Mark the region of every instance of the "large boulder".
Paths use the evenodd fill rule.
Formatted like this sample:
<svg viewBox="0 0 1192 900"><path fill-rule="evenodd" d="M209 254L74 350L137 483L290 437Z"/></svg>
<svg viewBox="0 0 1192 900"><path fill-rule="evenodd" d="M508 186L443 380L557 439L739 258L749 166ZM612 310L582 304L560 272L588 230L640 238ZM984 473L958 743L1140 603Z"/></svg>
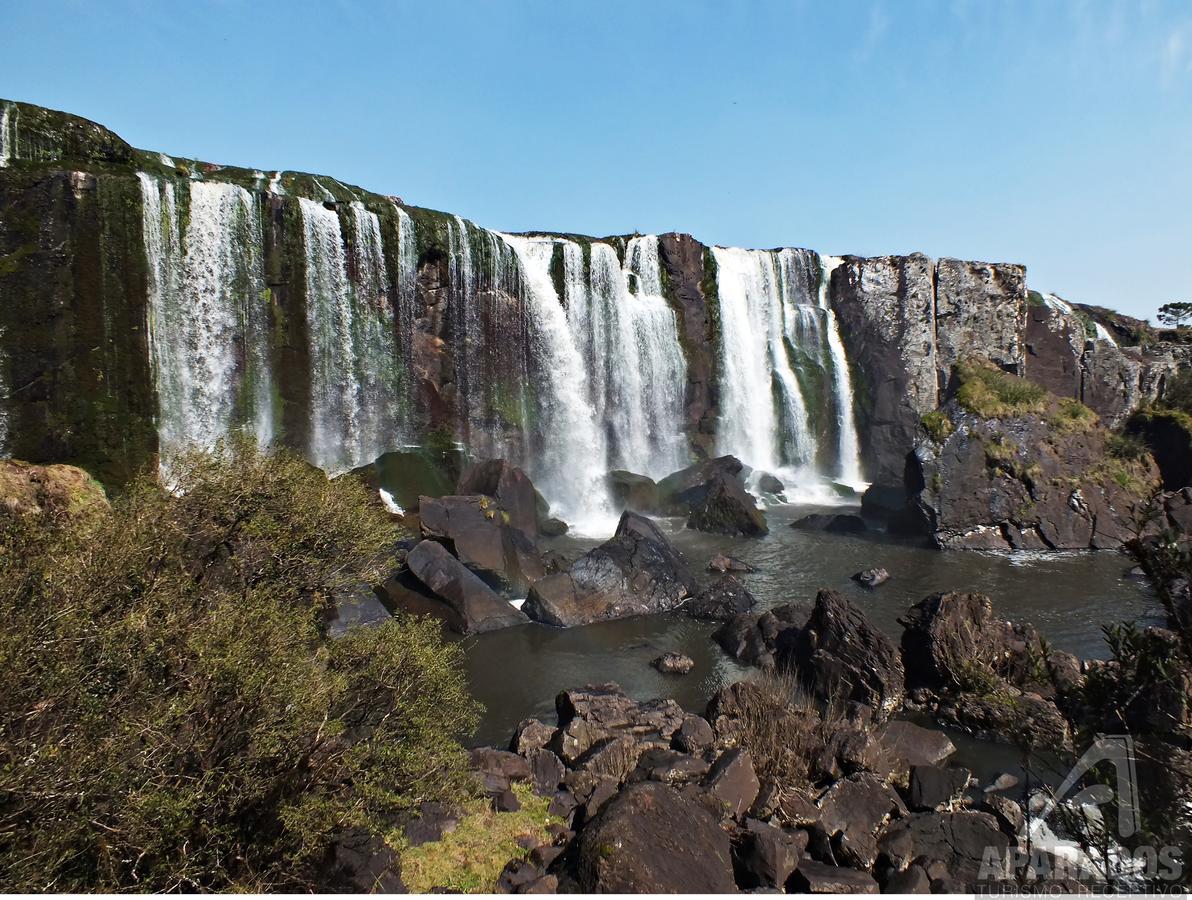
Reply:
<svg viewBox="0 0 1192 900"><path fill-rule="evenodd" d="M615 506L622 510L629 510L648 515L661 513L658 484L652 479L646 476L623 470L614 470L609 473L606 480L609 488L609 492Z"/></svg>
<svg viewBox="0 0 1192 900"><path fill-rule="evenodd" d="M686 527L708 532L731 535L760 536L769 532L764 514L738 478L719 473L707 483L707 490L699 500L692 504Z"/></svg>
<svg viewBox="0 0 1192 900"><path fill-rule="evenodd" d="M902 653L907 672L907 686L930 700L937 715L945 721L990 735L1035 745L1061 747L1070 741L1066 718L1057 706L1077 695L1081 677L1074 657L1061 651L1050 651L1030 625L1019 625L994 618L992 602L983 595L952 592L930 596L911 608L903 618Z"/></svg>
<svg viewBox="0 0 1192 900"><path fill-rule="evenodd" d="M436 541L424 539L407 555L407 565L411 573L451 610L450 624L462 634L482 633L527 622L527 616L495 592Z"/></svg>
<svg viewBox="0 0 1192 900"><path fill-rule="evenodd" d="M550 625L570 626L671 610L679 606L695 591L695 579L685 559L650 520L628 511L623 514L613 537L575 561L568 571L551 574L534 582L523 610L532 618Z"/></svg>
<svg viewBox="0 0 1192 900"><path fill-rule="evenodd" d="M995 616L992 601L982 594L948 592L931 595L913 606L899 621L904 627L901 644L908 686L936 691L959 692L970 691L995 684L1001 678L1017 687L1055 694L1050 679L1040 678L1040 665L1046 665L1047 650L1033 626L1010 623Z"/></svg>
<svg viewBox="0 0 1192 900"><path fill-rule="evenodd" d="M747 613L756 605L756 601L743 584L732 575L726 574L701 591L684 606L684 611L693 618L714 621L728 621L739 615Z"/></svg>
<svg viewBox="0 0 1192 900"><path fill-rule="evenodd" d="M993 816L987 813L968 810L948 813L934 812L915 813L894 822L886 829L879 841L879 848L899 869L920 858L941 863L948 876L955 881L962 891L972 892L980 888L990 888L1010 875L1008 871L995 863L993 871L989 871L988 861L1006 861L1010 842Z"/></svg>
<svg viewBox="0 0 1192 900"><path fill-rule="evenodd" d="M780 639L785 637L790 640L807 621L809 610L798 604L785 604L760 613L741 613L725 622L711 637L732 657L745 664L768 670L774 668Z"/></svg>
<svg viewBox="0 0 1192 900"><path fill-rule="evenodd" d="M630 785L606 804L593 822L583 829L577 839L577 881L581 891L589 893L735 893L729 838L713 815L700 804L679 794L675 789L658 782L648 781Z"/></svg>
<svg viewBox="0 0 1192 900"><path fill-rule="evenodd" d="M813 695L825 700L854 701L873 708L881 714L889 714L901 705L905 690L904 670L897 648L881 631L871 625L863 613L840 593L821 589L808 622L781 655L780 664L797 671L802 682Z"/></svg>
<svg viewBox="0 0 1192 900"><path fill-rule="evenodd" d="M531 481L524 471L502 459L491 459L472 463L462 471L455 492L460 495L483 494L496 500L504 514L503 518L506 524L520 532L532 542L539 536L539 514L536 491Z"/></svg>
<svg viewBox="0 0 1192 900"><path fill-rule="evenodd" d="M509 513L496 501L485 494L435 498L421 497L419 507L420 526L423 536L449 542L459 560L471 569L499 581L517 594L525 592L532 583L545 575L545 568L531 538L523 528L514 525ZM537 525L530 532L536 534Z"/></svg>
<svg viewBox="0 0 1192 900"><path fill-rule="evenodd" d="M688 515L692 509L702 501L718 477L735 480L744 486L744 478L748 471L740 460L732 456L723 456L712 459L701 461L669 475L658 483L659 501L664 512L671 515Z"/></svg>
<svg viewBox="0 0 1192 900"><path fill-rule="evenodd" d="M43 516L52 519L75 519L108 510L109 505L103 488L85 470L69 465L32 465L18 460L0 459L0 518L27 515Z"/></svg>
<svg viewBox="0 0 1192 900"><path fill-rule="evenodd" d="M854 514L810 513L791 523L791 527L801 530L822 531L838 534L853 534L864 533L867 529L866 523L862 517Z"/></svg>

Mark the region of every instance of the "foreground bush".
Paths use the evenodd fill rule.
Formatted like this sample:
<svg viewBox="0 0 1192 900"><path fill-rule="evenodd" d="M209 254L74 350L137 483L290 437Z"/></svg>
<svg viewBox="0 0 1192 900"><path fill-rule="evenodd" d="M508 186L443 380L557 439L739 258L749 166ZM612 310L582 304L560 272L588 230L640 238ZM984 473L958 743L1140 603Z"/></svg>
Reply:
<svg viewBox="0 0 1192 900"><path fill-rule="evenodd" d="M330 482L320 472L287 455L267 456L239 443L214 455L181 459L172 470L176 491L168 496L149 478L135 484L106 517L57 526L32 516L15 518L0 533L0 782L0 883L6 890L308 890L326 887L328 849L347 827L387 831L395 813L425 799L455 800L463 793L465 757L455 738L475 726L475 707L466 693L458 649L441 644L436 624L405 618L328 643L320 634L323 613L337 587L347 579L371 577L392 536L386 515L372 506L363 487L349 480Z"/></svg>

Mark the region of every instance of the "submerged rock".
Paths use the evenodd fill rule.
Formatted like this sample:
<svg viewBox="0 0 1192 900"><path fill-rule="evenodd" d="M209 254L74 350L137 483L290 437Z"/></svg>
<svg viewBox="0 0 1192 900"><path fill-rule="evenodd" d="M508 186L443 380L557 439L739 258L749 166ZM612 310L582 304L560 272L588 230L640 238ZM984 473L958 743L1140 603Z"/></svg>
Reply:
<svg viewBox="0 0 1192 900"><path fill-rule="evenodd" d="M716 554L710 559L707 567L708 571L724 573L751 573L756 571L755 567L739 559L723 554Z"/></svg>
<svg viewBox="0 0 1192 900"><path fill-rule="evenodd" d="M853 576L853 580L868 588L875 588L883 584L889 580L890 576L887 570L879 567L865 570Z"/></svg>
<svg viewBox="0 0 1192 900"><path fill-rule="evenodd" d="M624 512L613 538L576 560L567 571L549 575L533 584L523 609L532 619L552 625L570 626L631 616L668 611L677 607L692 593L695 581L685 559L650 520L631 512Z"/></svg>
<svg viewBox="0 0 1192 900"><path fill-rule="evenodd" d="M686 674L691 671L695 664L691 657L673 651L669 651L651 661L651 666L661 672L669 674Z"/></svg>
<svg viewBox="0 0 1192 900"><path fill-rule="evenodd" d="M867 527L864 521L860 516L851 514L838 514L814 513L804 516L792 523L790 527L802 530L825 531L830 533L845 534L854 534L866 532Z"/></svg>
<svg viewBox="0 0 1192 900"><path fill-rule="evenodd" d="M407 563L411 573L453 612L452 625L463 634L481 633L527 622L527 616L495 592L436 541L424 539L408 554Z"/></svg>

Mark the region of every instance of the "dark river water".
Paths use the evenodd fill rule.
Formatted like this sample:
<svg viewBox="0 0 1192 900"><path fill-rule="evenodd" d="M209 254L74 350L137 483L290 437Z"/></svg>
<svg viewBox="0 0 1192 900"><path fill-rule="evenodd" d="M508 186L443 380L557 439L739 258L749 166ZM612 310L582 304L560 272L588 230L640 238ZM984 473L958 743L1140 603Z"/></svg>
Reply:
<svg viewBox="0 0 1192 900"><path fill-rule="evenodd" d="M912 605L932 593L957 589L990 595L998 614L1014 621L1031 623L1056 647L1088 658L1105 656L1100 625L1127 619L1161 623L1161 611L1150 589L1125 575L1132 562L1120 553L1003 554L937 551L919 544L878 536L848 536L798 530L788 524L815 508L784 506L766 510L771 534L760 539L730 538L688 530L681 519L660 520L660 524L704 580L719 577L702 571L712 554L723 551L750 563L758 572L738 576L754 595L760 609L792 601L812 602L819 588L835 588L857 602L875 624L897 641L902 631L896 620ZM635 698L671 697L687 710L702 713L710 696L722 685L745 676L749 670L733 661L709 638L717 624L697 621L678 612L565 629L533 624L464 639L472 693L487 709L474 743L505 745L518 721L533 716L554 722L554 698L561 689L614 680ZM668 649L692 656L696 666L687 676L663 675L652 668L649 661ZM872 592L850 580L854 572L876 566L887 568L892 579ZM601 541L597 539L559 538L549 546L573 558Z"/></svg>

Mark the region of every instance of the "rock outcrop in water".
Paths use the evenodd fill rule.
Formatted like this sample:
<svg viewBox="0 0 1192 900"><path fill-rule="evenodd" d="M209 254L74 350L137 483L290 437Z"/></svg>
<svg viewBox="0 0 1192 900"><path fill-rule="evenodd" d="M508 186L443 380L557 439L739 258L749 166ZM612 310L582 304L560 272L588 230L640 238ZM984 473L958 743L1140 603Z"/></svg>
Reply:
<svg viewBox="0 0 1192 900"><path fill-rule="evenodd" d="M1148 453L1115 440L1090 409L1074 399L1059 400L1030 383L976 362L955 367L961 382L954 398L925 420L926 426L907 467L909 483L919 488L914 500L925 530L942 549L1108 549L1121 546L1140 525L1143 506L1158 484L1158 473Z"/></svg>
<svg viewBox="0 0 1192 900"><path fill-rule="evenodd" d="M637 615L669 611L681 605L695 590L694 577L685 559L650 520L627 511L622 516L613 538L574 561L567 571L551 574L534 583L524 607L525 612L536 621L558 626L573 626Z"/></svg>

